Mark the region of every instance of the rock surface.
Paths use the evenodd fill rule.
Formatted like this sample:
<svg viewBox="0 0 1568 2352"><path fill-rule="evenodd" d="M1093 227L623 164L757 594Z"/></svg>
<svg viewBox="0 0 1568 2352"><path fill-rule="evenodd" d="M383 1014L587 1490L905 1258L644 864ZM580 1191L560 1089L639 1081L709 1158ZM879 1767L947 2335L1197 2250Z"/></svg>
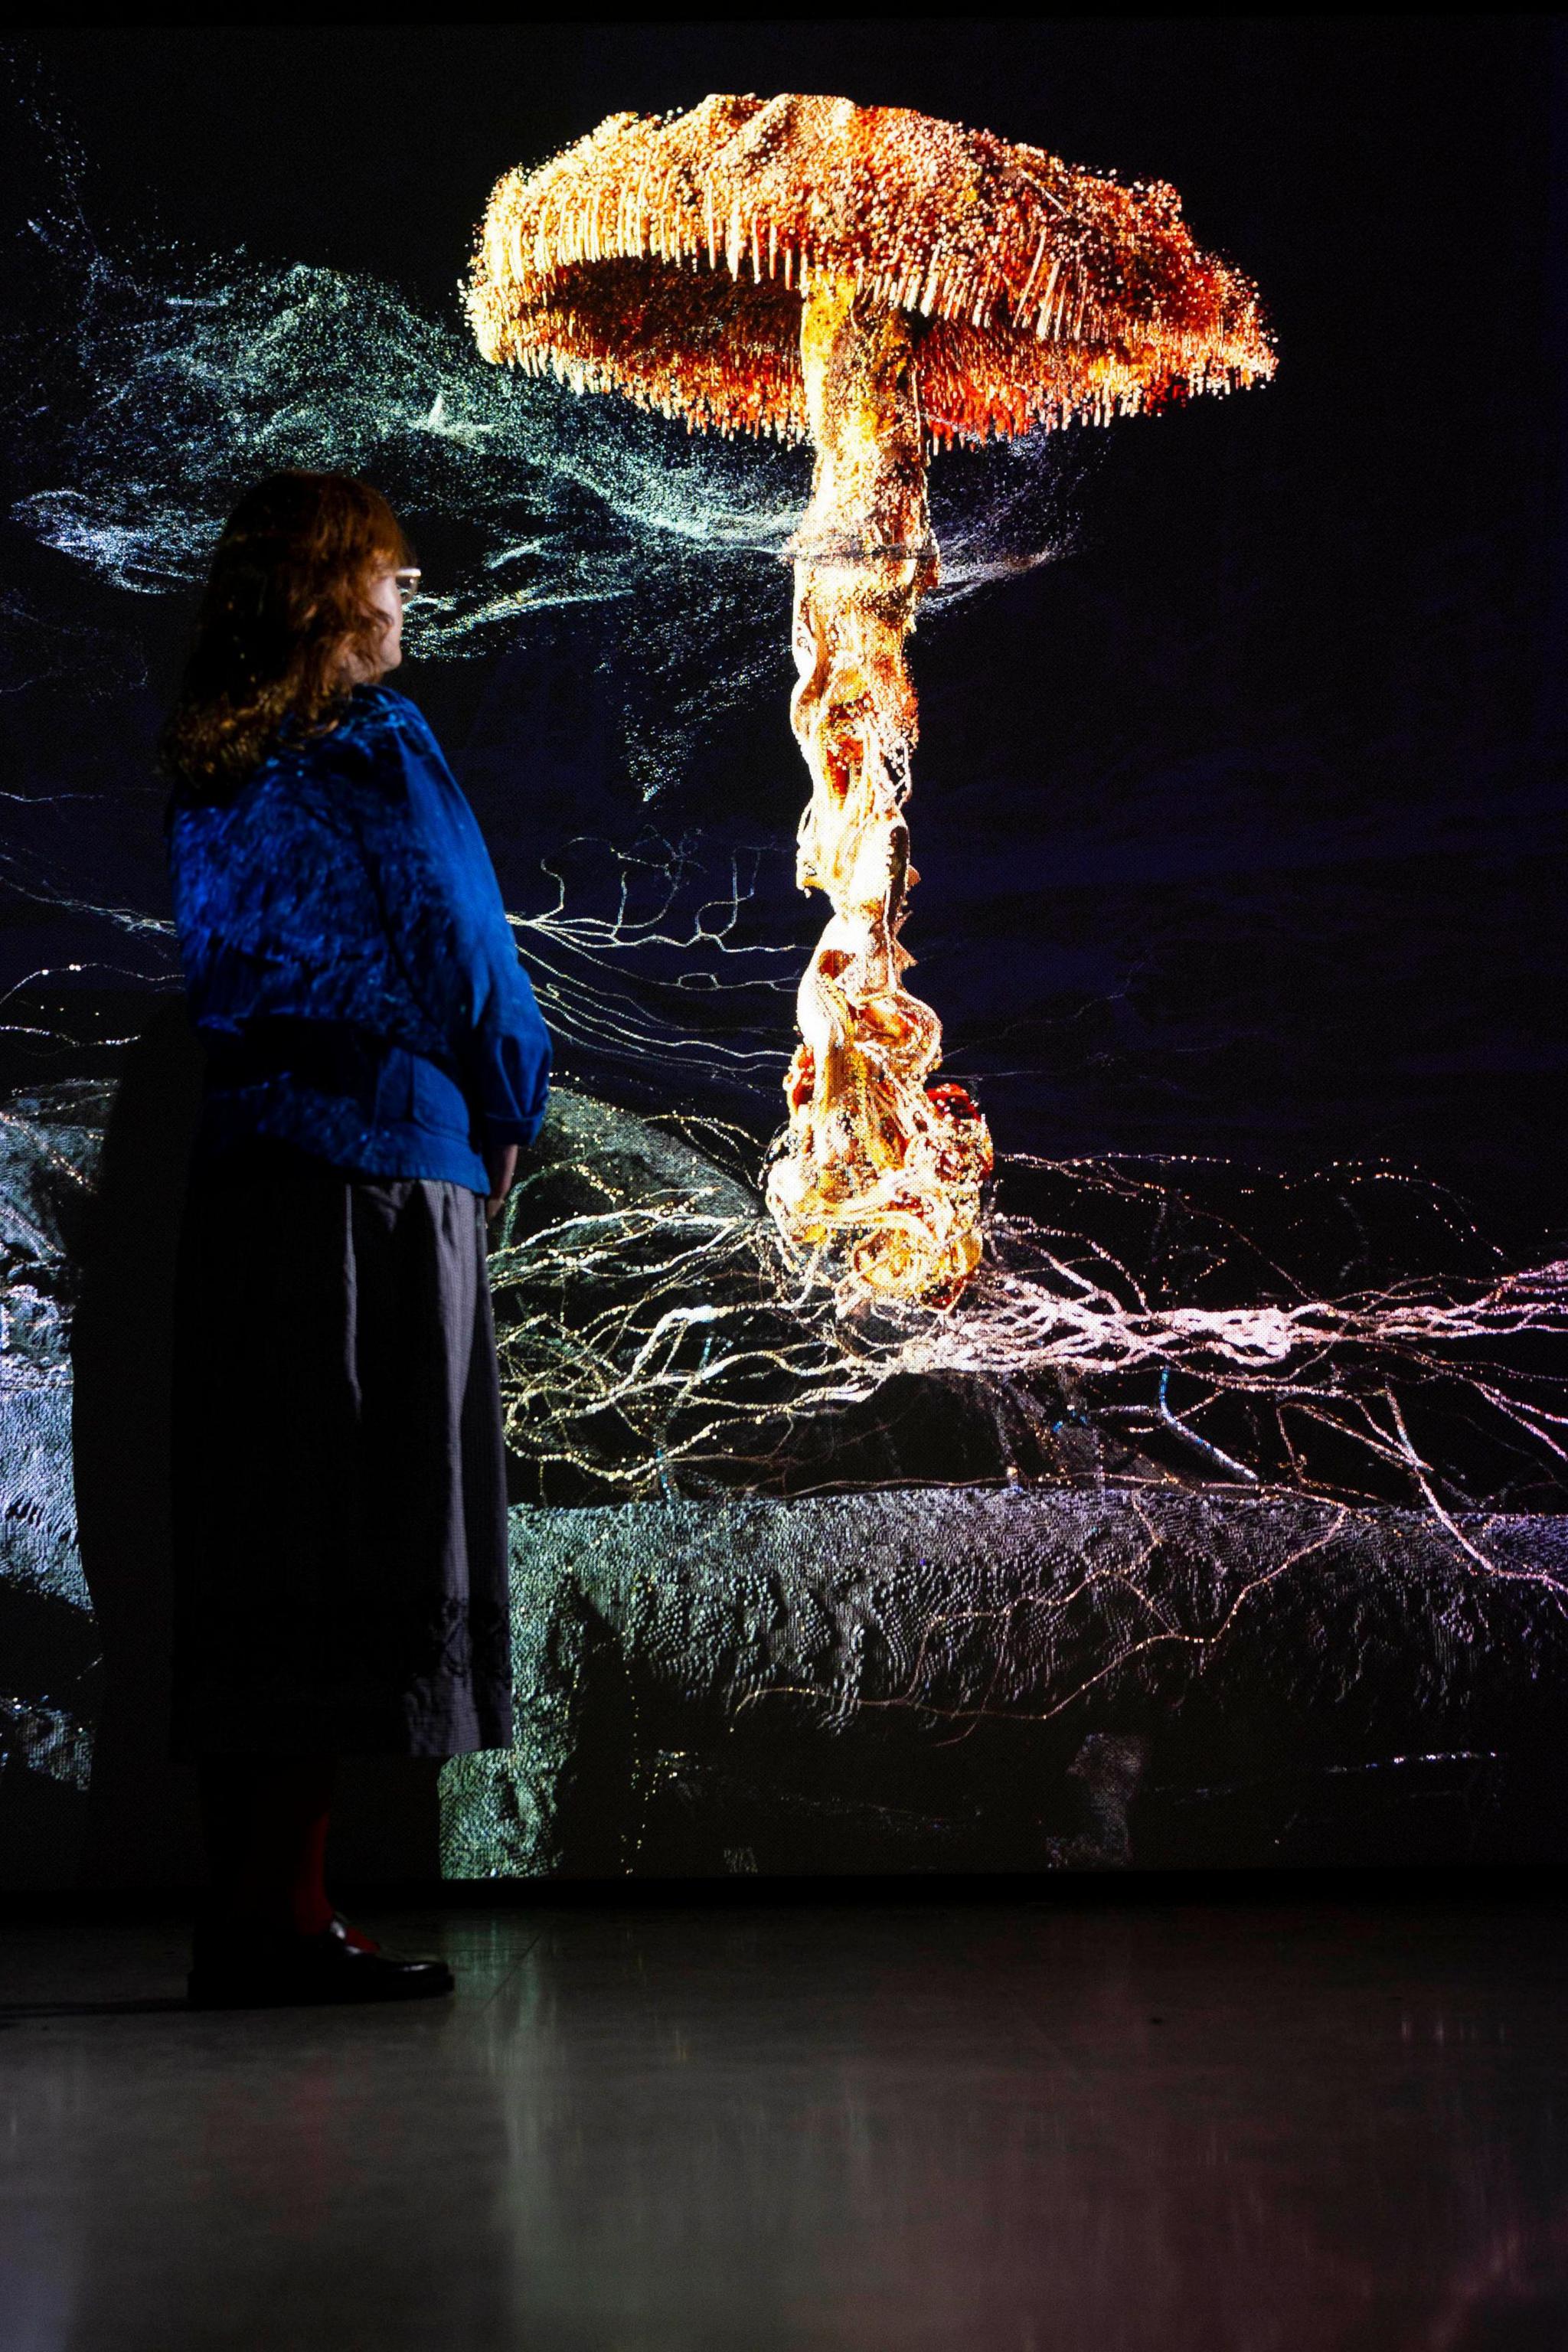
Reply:
<svg viewBox="0 0 1568 2352"><path fill-rule="evenodd" d="M1555 1741L1568 1685L1568 1520L1477 1517L1458 1531L1489 1568L1429 1518L1383 1509L1357 1512L1289 1495L1062 1486L1002 1492L957 1489L513 1513L512 1546L519 1748L456 1761L444 1774L445 1869L455 1876L571 1872L834 1871L1446 1860L1560 1851L1568 1839L1554 1807L1542 1810L1530 1759Z"/></svg>
<svg viewBox="0 0 1568 2352"><path fill-rule="evenodd" d="M0 1106L0 1883L59 1884L74 1875L98 1700L98 1642L80 1556L71 1464L70 1318L78 1290L76 1254L98 1167L110 1089L95 1082L78 1081L12 1097Z"/></svg>

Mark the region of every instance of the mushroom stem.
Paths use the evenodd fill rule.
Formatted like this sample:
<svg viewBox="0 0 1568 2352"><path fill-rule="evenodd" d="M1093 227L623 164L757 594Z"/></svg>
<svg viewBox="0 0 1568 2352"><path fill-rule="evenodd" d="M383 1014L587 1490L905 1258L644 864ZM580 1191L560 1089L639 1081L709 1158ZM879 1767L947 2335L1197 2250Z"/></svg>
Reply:
<svg viewBox="0 0 1568 2352"><path fill-rule="evenodd" d="M901 985L912 959L898 940L914 873L903 811L918 711L902 650L921 596L939 577L926 496L926 453L908 319L858 294L852 279L813 273L803 309L802 352L808 422L816 454L812 499L795 538L793 725L812 776L812 796L798 834L797 883L827 895L834 909L797 994L798 1045L785 1084L790 1122L767 1179L770 1208L789 1244L843 1270L852 1288L942 1307L952 1303L980 1260L982 1190L993 1160L985 1123L962 1087L926 1084L940 1064L941 1025L936 1013Z"/></svg>

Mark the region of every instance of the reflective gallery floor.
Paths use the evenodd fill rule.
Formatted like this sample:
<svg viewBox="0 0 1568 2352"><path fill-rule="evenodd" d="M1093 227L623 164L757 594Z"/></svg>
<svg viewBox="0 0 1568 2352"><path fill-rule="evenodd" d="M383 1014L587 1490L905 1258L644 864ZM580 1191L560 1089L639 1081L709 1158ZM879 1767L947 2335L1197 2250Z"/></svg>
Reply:
<svg viewBox="0 0 1568 2352"><path fill-rule="evenodd" d="M784 2352L784 2347L990 2347L1003 2352L1552 2352L1568 2345L1568 1908L1531 1897L1277 1897L1163 1903L1077 1888L1052 1899L649 1905L411 1914L374 1923L409 1947L440 1948L461 1973L457 2000L378 2012L185 2013L180 1925L9 1925L0 1938L0 2352L304 2352L525 2347L539 2352Z"/></svg>

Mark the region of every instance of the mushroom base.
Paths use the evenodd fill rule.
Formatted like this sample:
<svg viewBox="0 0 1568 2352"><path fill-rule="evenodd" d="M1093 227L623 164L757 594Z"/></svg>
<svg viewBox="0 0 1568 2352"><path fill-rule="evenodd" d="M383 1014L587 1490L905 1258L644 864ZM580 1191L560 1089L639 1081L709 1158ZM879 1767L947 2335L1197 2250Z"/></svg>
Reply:
<svg viewBox="0 0 1568 2352"><path fill-rule="evenodd" d="M793 725L812 776L812 797L798 831L797 883L826 894L834 909L797 993L798 1045L784 1085L790 1119L767 1177L767 1200L786 1243L855 1291L942 1307L953 1302L980 1261L982 1194L993 1160L986 1123L962 1087L930 1083L940 1064L941 1022L902 982L912 960L898 938L915 881L904 814L917 708L903 654L919 600L938 576L926 497L926 454L908 319L868 301L847 278L815 280L803 305L802 355L809 426L817 455L811 502L795 538Z"/></svg>

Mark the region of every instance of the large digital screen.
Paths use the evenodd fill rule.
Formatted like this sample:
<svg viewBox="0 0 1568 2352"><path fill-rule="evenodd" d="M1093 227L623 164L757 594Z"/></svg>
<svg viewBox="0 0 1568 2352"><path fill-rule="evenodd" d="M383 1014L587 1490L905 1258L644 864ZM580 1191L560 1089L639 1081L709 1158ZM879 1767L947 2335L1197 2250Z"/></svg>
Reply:
<svg viewBox="0 0 1568 2352"><path fill-rule="evenodd" d="M217 530L249 483L290 465L362 475L393 501L422 567L399 682L428 716L479 819L556 1051L556 1090L489 1256L508 1434L518 1747L453 1760L401 1849L452 1877L869 1874L1489 1862L1558 1856L1568 1567L1563 1219L1567 288L1544 23L1173 19L295 32L280 28L38 33L8 58L0 677L7 760L0 793L0 1884L182 1875L181 1782L166 1760L169 1298L201 1062L181 1004L156 745ZM531 290L546 232L485 207L616 115L653 143L720 93L731 140L802 83L856 102L802 100L746 152L770 205L714 209L635 155L590 234L558 203L552 235L601 268L566 330ZM831 182L852 132L864 276L886 313L847 359L832 274L785 211ZM956 127L921 214L911 117ZM1075 224L1015 265L1006 203ZM874 477L891 524L868 555L848 489ZM879 924L915 961L860 988ZM893 1109L862 1080L898 1050L907 1083ZM889 1178L877 1118L908 1118Z"/></svg>

